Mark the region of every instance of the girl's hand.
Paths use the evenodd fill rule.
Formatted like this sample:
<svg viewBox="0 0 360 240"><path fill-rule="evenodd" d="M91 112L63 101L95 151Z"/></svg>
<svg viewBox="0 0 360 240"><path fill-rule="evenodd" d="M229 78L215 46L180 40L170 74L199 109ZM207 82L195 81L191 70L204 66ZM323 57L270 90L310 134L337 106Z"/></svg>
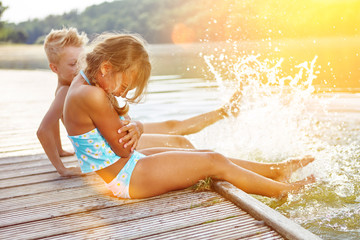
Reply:
<svg viewBox="0 0 360 240"><path fill-rule="evenodd" d="M233 117L237 117L239 115L240 111L239 105L240 103L242 94L240 89L237 89L230 99L229 102L222 106L221 109L224 116L228 117L230 113Z"/></svg>
<svg viewBox="0 0 360 240"><path fill-rule="evenodd" d="M125 120L127 120L131 121L131 117L127 114L124 116Z"/></svg>
<svg viewBox="0 0 360 240"><path fill-rule="evenodd" d="M131 146L131 151L134 151L137 145L141 135L143 132L143 126L141 122L137 121L122 120L124 121L121 122L125 125L117 131L119 132L117 133L126 132L128 133L118 141L121 143L125 143L124 146L124 148Z"/></svg>

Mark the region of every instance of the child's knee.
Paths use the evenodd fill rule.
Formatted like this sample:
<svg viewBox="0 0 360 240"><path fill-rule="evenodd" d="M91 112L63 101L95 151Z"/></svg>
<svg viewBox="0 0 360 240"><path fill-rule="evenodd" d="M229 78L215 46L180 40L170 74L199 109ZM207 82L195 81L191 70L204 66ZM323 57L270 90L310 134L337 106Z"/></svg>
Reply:
<svg viewBox="0 0 360 240"><path fill-rule="evenodd" d="M225 167L229 162L229 160L221 154L216 152L212 152L208 151L210 152L204 152L204 154L206 154L209 161L209 164L210 170L212 173L213 177L217 177L216 178L223 175Z"/></svg>

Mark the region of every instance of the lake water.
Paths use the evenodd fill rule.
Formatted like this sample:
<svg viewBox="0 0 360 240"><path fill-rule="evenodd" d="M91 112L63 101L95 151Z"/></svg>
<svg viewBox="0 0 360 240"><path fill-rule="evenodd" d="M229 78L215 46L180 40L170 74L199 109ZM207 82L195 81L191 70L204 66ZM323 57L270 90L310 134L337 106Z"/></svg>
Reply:
<svg viewBox="0 0 360 240"><path fill-rule="evenodd" d="M218 45L174 46L169 45L151 46L153 56L154 74L150 82L147 96L142 103L131 107L130 115L134 118L145 121L160 121L170 119L182 119L212 110L222 105L239 85L239 81L243 83L243 95L239 117L222 120L197 134L187 136L197 148L213 149L228 156L263 162L278 162L294 156L309 154L316 156L316 161L293 175L293 181L314 173L318 181L300 193L281 200L255 197L324 239L360 239L360 107L358 46L353 39L340 50L339 40L320 39L315 42L312 40L280 42L274 43L269 50L268 43L247 42L239 46L240 50L223 43ZM50 103L56 84L56 76L48 70L0 70L0 80L3 86L6 81L14 82L11 88L1 88L1 95L13 99L14 113L4 112L0 106L1 119L9 128L20 122L5 122L11 113L24 120L21 109L31 107L35 98L40 108L34 110L39 116L38 122L22 122L24 130L36 128ZM31 69L36 68L46 68L41 47L37 46L0 48L3 68ZM31 95L34 88L41 88L44 95L40 97ZM302 51L293 47L307 44L307 51ZM327 83L336 84L335 89Z"/></svg>

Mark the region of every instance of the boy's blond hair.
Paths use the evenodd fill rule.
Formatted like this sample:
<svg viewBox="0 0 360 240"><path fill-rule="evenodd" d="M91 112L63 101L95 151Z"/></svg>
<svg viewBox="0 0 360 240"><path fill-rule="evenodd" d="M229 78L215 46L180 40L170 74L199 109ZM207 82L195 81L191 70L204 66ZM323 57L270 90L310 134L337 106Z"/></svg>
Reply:
<svg viewBox="0 0 360 240"><path fill-rule="evenodd" d="M44 47L49 63L58 63L60 59L61 52L64 47L72 46L75 47L81 47L85 46L88 41L88 39L85 33L83 31L80 35L76 28L64 28L60 30L56 30L52 29L50 33L46 36L44 43Z"/></svg>

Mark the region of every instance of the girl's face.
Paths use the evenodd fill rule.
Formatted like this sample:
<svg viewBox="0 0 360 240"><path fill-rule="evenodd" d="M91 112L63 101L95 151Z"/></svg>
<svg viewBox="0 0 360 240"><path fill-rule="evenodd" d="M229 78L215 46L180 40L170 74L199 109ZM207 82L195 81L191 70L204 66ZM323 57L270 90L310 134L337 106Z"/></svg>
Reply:
<svg viewBox="0 0 360 240"><path fill-rule="evenodd" d="M125 98L127 94L130 89L128 87L132 80L130 77L123 72L118 72L114 74L108 74L105 78L101 85L101 86L106 92L111 93L116 96L119 97ZM133 74L130 74L131 78L133 78Z"/></svg>
<svg viewBox="0 0 360 240"><path fill-rule="evenodd" d="M129 84L129 80L130 81L126 74L122 73L124 72L119 72L114 75L114 80L116 81L113 81L115 84L113 92L114 95L120 97L125 98L129 90L128 88Z"/></svg>

